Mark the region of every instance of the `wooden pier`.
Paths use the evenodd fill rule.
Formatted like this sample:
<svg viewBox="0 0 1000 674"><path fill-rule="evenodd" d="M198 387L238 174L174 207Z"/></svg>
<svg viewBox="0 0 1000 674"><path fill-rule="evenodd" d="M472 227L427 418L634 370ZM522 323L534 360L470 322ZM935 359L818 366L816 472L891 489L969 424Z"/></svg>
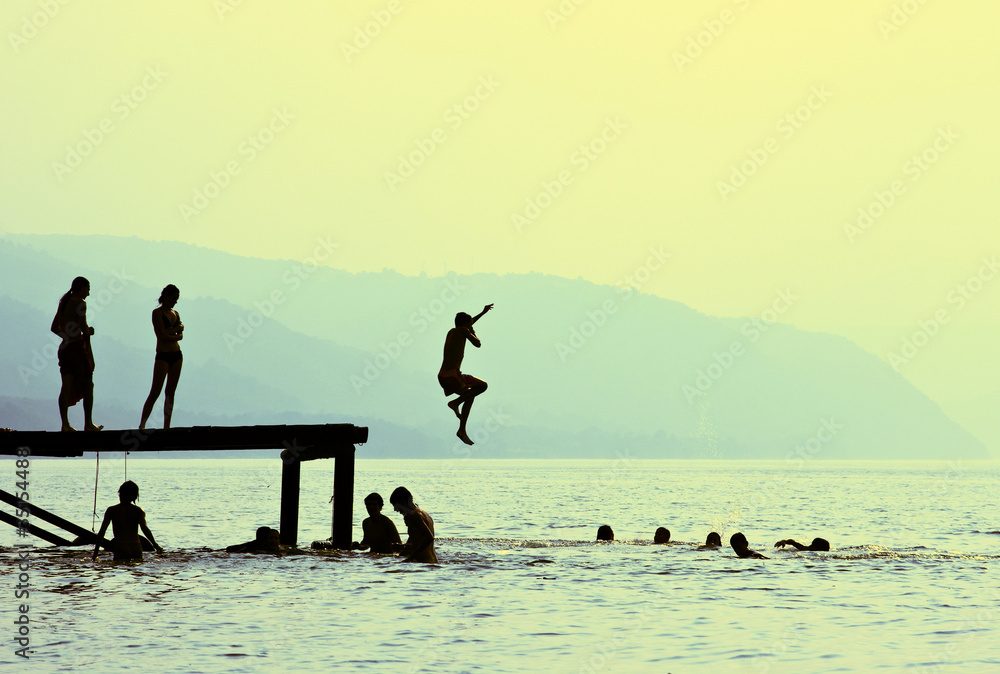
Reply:
<svg viewBox="0 0 1000 674"><path fill-rule="evenodd" d="M123 452L205 451L282 449L281 505L279 531L281 544L293 545L297 544L298 507L301 463L305 461L334 458L334 512L332 542L334 547L347 549L351 547L353 520L354 465L356 445L368 442L368 428L345 424L295 425L173 428L166 430L106 430L91 432L0 431L0 455L16 456L20 448L27 448L31 457L82 457L84 452ZM58 544L65 544L64 540L52 534L43 536L36 527L32 534ZM74 525L46 512L47 520L65 528L58 520L72 526L69 531L79 533ZM16 519L8 516L0 520L17 527ZM43 513L37 506L32 509L32 515Z"/></svg>

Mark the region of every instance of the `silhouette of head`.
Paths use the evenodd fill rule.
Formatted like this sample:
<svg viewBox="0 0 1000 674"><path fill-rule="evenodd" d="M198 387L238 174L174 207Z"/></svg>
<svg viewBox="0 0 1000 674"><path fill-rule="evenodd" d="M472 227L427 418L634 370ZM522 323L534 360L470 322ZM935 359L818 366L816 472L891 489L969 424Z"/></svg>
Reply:
<svg viewBox="0 0 1000 674"><path fill-rule="evenodd" d="M370 514L374 514L378 512L383 508L384 504L383 498L377 493L372 492L364 500L365 506Z"/></svg>
<svg viewBox="0 0 1000 674"><path fill-rule="evenodd" d="M472 324L472 316L464 312L458 312L455 317L455 326L460 327L467 326Z"/></svg>
<svg viewBox="0 0 1000 674"><path fill-rule="evenodd" d="M163 304L167 298L174 298L175 300L179 298L179 290L174 284L169 284L164 287L158 300L159 304Z"/></svg>
<svg viewBox="0 0 1000 674"><path fill-rule="evenodd" d="M266 526L257 528L255 540L259 548L264 550L277 551L280 543L280 535L279 531Z"/></svg>
<svg viewBox="0 0 1000 674"><path fill-rule="evenodd" d="M809 547L813 550L818 551L830 551L830 545L828 541L822 538L814 538L812 542Z"/></svg>
<svg viewBox="0 0 1000 674"><path fill-rule="evenodd" d="M736 551L747 550L749 546L747 539L740 531L731 536L730 543L731 547Z"/></svg>
<svg viewBox="0 0 1000 674"><path fill-rule="evenodd" d="M655 530L654 536L654 543L659 544L665 544L669 542L670 538L670 531L664 527L660 527Z"/></svg>
<svg viewBox="0 0 1000 674"><path fill-rule="evenodd" d="M90 286L89 280L82 276L78 276L72 280L70 291L78 293L82 291Z"/></svg>
<svg viewBox="0 0 1000 674"><path fill-rule="evenodd" d="M412 503L412 495L407 488L400 486L393 491L390 497L390 503L395 504L399 503L406 505Z"/></svg>
<svg viewBox="0 0 1000 674"><path fill-rule="evenodd" d="M614 533L612 529L609 525L603 525L599 527L597 534L597 541L614 541Z"/></svg>
<svg viewBox="0 0 1000 674"><path fill-rule="evenodd" d="M118 491L121 502L131 502L133 503L137 500L139 492L138 486L130 480L123 483L120 487Z"/></svg>
<svg viewBox="0 0 1000 674"><path fill-rule="evenodd" d="M708 546L713 546L722 547L722 542L721 537L718 533L713 531L708 534L705 545Z"/></svg>

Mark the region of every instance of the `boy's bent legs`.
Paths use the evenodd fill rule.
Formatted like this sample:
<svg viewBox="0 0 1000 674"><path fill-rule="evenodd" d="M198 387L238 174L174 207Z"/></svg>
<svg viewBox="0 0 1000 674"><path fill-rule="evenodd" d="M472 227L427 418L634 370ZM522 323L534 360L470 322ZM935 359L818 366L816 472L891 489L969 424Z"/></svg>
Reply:
<svg viewBox="0 0 1000 674"><path fill-rule="evenodd" d="M453 410L459 404L461 404L460 423L459 429L456 435L464 442L470 445L474 444L472 440L468 437L466 428L468 420L475 397L487 390L488 386L485 381L475 379L473 384L466 388L455 402L457 403Z"/></svg>

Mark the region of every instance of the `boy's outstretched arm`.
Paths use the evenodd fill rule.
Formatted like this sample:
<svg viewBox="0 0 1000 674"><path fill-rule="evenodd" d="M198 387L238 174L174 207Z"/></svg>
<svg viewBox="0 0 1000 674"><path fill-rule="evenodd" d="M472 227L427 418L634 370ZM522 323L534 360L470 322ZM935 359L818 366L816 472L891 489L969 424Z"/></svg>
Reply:
<svg viewBox="0 0 1000 674"><path fill-rule="evenodd" d="M493 308L493 303L486 305L482 311L474 317L472 319L471 323L473 324L480 318Z"/></svg>

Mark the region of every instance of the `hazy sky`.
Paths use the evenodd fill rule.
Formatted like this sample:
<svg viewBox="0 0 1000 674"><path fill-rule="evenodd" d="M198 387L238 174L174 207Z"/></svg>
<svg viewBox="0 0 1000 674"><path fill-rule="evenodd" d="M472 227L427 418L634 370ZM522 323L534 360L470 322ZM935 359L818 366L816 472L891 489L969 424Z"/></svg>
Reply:
<svg viewBox="0 0 1000 674"><path fill-rule="evenodd" d="M160 3L5 0L0 16L5 42L0 51L0 232L124 234L181 241L259 257L304 258L323 236L341 244L331 264L351 271L393 269L409 274L536 271L611 284L631 278L648 291L717 315L759 315L785 290L798 297L780 319L803 328L841 333L887 360L923 322L944 322L899 370L945 405L998 392L1000 281L992 280L1000 243L994 203L1000 153L1000 51L995 35L1000 6L991 2L720 0L709 2L522 1L497 3L394 0L349 3L182 0ZM651 249L670 255L668 262L647 275Z"/></svg>

